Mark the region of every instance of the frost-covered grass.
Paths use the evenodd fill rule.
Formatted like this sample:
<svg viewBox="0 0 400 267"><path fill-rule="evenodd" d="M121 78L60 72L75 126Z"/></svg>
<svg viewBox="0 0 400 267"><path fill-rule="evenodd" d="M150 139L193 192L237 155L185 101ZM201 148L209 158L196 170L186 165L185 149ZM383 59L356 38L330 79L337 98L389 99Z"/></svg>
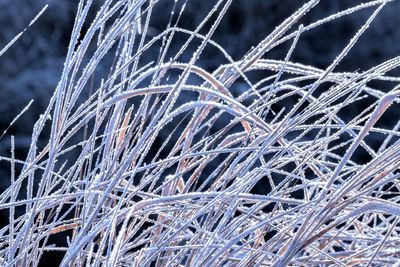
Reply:
<svg viewBox="0 0 400 267"><path fill-rule="evenodd" d="M88 17L92 0L80 0L62 75L47 108L33 128L31 144L26 159L16 159L14 146L18 141L11 137L11 156L5 155L0 160L9 162L11 186L0 195L0 208L9 213L9 224L0 230L0 254L3 266L36 266L44 255L58 251L64 256L61 266L181 266L315 266L335 264L339 266L363 265L386 266L400 263L399 244L399 205L400 121L398 117L392 118L396 123L382 123L384 115L398 116L400 99L399 78L390 73L400 66L400 57L392 58L373 68L357 72L336 72L336 68L383 9L390 8L390 1L373 1L352 7L310 24L301 25L298 21L319 3L315 0L309 1L239 59L234 59L212 39L232 0L218 0L195 30L179 26L179 19L186 6L181 0L163 6L164 12L173 12L163 31L157 32L151 25L154 9L168 0L105 0L92 22ZM301 47L302 35L324 23L329 23L362 10L371 10L370 16L329 66L321 69L291 61L292 54ZM211 50L226 57L216 70L208 71L197 63L201 57L206 57ZM268 51L289 43L285 59L268 59ZM55 246L50 239L57 235L67 239L65 246ZM37 145L38 140L47 132L50 137L47 144ZM381 83L390 84L391 91L370 85ZM354 110L354 106L365 106L364 110Z"/></svg>

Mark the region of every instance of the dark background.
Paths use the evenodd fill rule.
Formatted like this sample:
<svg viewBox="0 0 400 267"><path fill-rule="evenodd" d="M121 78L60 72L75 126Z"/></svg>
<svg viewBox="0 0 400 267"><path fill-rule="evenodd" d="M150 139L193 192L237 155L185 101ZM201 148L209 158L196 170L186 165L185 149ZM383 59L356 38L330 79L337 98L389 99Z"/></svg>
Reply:
<svg viewBox="0 0 400 267"><path fill-rule="evenodd" d="M29 147L33 124L45 109L60 77L78 2L77 0L0 0L0 50L4 47L13 37L24 29L45 4L51 5L43 16L4 54L0 58L0 134L6 129L12 120L32 98L35 101L29 111L23 115L0 141L0 156L10 156L10 135L15 135L17 158L24 159L25 153ZM286 18L299 8L306 1L290 0L235 0L212 39L218 43L236 60L240 59L251 47L256 45ZM400 2L394 2L387 5L355 46L334 71L362 71L400 54ZM372 13L375 8L368 8L319 27L303 34L290 60L325 69L333 60ZM361 3L361 1L331 0L322 0L320 4L299 21L305 25L344 9ZM194 30L216 1L190 0L179 25L183 28ZM173 2L172 0L161 0L154 10L151 24L150 32L158 33L165 29ZM209 51L206 55L201 57L197 64L211 71L222 63L226 63L226 59L219 53ZM0 192L10 185L10 165L0 161ZM290 41L268 52L265 58L283 59L290 45ZM349 112L359 113L363 107L353 106ZM2 225L7 223L8 217L0 219ZM103 1L94 1L97 6ZM378 84L385 90L385 84ZM46 133L41 137L46 141ZM390 116L386 116L386 120L391 120ZM96 9L92 8L92 16Z"/></svg>

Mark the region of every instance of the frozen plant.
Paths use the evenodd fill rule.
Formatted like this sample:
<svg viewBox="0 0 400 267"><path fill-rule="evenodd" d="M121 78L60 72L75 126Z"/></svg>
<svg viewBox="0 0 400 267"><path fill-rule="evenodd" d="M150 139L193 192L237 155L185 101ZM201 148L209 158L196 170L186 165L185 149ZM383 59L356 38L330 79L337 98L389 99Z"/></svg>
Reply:
<svg viewBox="0 0 400 267"><path fill-rule="evenodd" d="M232 0L216 0L196 28L187 30L178 22L190 2L183 0L104 0L92 19L88 17L93 1L80 0L78 7L62 75L46 110L33 127L31 143L26 159L15 158L15 139L11 137L11 156L5 155L0 159L9 163L11 186L0 195L0 209L9 212L9 224L0 230L0 257L4 266L37 266L45 254L62 252L61 266L325 266L383 266L400 264L400 253L395 249L400 243L399 215L400 121L398 115L400 100L399 78L391 74L400 64L400 57L395 57L365 71L339 72L335 70L383 9L390 8L391 1L376 0L357 5L304 25L298 22L311 10L318 7L318 0L308 1L238 60L233 59L225 49L213 40L213 35L229 9ZM302 35L323 25L368 9L371 14L328 67L322 69L291 61L292 54L301 49ZM220 53L226 59L213 70L202 68L199 59L211 51ZM152 26L152 18L162 11L172 13L160 32ZM268 52L281 45L288 45L286 56L280 60L268 58ZM381 124L382 117L389 113L394 117L394 125ZM63 246L52 243L51 237L61 234L66 241ZM45 131L49 131L48 143L38 146L37 142ZM349 110L360 103L368 106L349 115ZM392 89L388 91L370 84L389 83ZM360 162L356 153L367 156Z"/></svg>

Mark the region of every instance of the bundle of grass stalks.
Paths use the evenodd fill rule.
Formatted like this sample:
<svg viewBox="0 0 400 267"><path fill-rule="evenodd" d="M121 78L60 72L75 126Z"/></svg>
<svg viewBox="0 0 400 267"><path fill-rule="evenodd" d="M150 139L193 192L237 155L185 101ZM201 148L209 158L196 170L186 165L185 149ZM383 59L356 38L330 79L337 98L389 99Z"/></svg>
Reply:
<svg viewBox="0 0 400 267"><path fill-rule="evenodd" d="M15 158L15 140L11 138L11 154L0 158L11 165L11 186L0 195L0 208L9 213L9 224L0 230L0 255L3 266L37 266L46 254L63 253L62 266L326 266L386 266L400 263L399 187L400 143L400 117L395 117L393 125L381 124L383 115L398 116L400 97L399 78L389 74L400 65L400 56L361 72L338 72L334 70L383 9L390 8L390 1L372 1L358 5L305 25L298 23L311 9L318 8L318 0L310 0L237 61L213 40L213 34L229 8L231 0L217 0L196 29L186 29L178 23L185 10L186 0L104 0L94 17L87 15L93 10L92 0L80 0L62 75L46 110L34 126L30 148L25 159ZM322 69L291 61L292 54L301 47L302 34L360 10L370 10L370 16L328 67ZM208 71L196 63L210 51L223 55L225 59L216 69ZM164 30L157 32L151 23L160 4L166 13L172 11ZM282 45L288 46L285 59L268 59L268 51ZM67 241L62 247L50 241L57 235ZM389 83L392 90L381 89L370 84ZM36 144L45 133L49 133L48 144ZM366 109L353 111L361 105ZM356 154L364 155L361 161Z"/></svg>

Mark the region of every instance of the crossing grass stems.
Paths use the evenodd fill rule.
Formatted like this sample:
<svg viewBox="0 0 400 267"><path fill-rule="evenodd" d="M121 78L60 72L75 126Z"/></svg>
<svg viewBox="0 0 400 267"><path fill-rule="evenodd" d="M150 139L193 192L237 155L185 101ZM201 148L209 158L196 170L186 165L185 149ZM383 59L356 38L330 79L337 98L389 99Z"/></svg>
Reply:
<svg viewBox="0 0 400 267"><path fill-rule="evenodd" d="M188 4L183 0L171 2L171 17L164 31L153 33L151 23L156 7L168 0L105 0L91 22L87 19L93 0L80 0L62 74L47 108L33 127L31 143L25 159L15 158L15 138L11 137L11 154L0 157L11 166L10 187L0 194L0 209L9 211L9 224L0 230L0 255L3 266L37 266L44 255L56 251L63 252L62 266L260 266L391 265L400 263L400 254L393 248L400 243L398 219L400 215L399 192L400 138L400 119L396 117L397 124L385 128L378 123L383 115L400 109L400 78L387 74L400 66L400 57L395 57L362 72L335 72L337 66L385 8L390 8L391 1L371 1L351 7L306 25L298 25L301 18L319 5L317 0L308 1L238 60L234 60L212 37L230 6L231 0L218 0L195 29L186 29L177 25ZM291 55L301 48L302 35L326 23L330 23L363 10L370 10L370 16L328 67L322 69L291 61ZM226 58L212 71L201 68L198 62L210 46ZM341 110L366 100L372 104L349 119L342 118ZM287 43L289 48L283 60L268 59L268 51ZM0 53L4 53L41 16L45 16L45 6L24 31L16 36ZM49 238L63 232L67 241L65 246L54 245ZM390 91L369 86L373 80L393 84ZM353 157L358 150L367 153L371 159L361 164ZM171 57L171 47L180 35L185 36L185 41ZM42 146L35 145L45 129L50 131L48 143ZM372 147L368 135L379 136L380 148ZM238 94L234 90L239 82L245 89ZM257 187L269 188L266 194L258 193ZM32 106L31 101L16 119ZM258 72L256 81L248 75Z"/></svg>

